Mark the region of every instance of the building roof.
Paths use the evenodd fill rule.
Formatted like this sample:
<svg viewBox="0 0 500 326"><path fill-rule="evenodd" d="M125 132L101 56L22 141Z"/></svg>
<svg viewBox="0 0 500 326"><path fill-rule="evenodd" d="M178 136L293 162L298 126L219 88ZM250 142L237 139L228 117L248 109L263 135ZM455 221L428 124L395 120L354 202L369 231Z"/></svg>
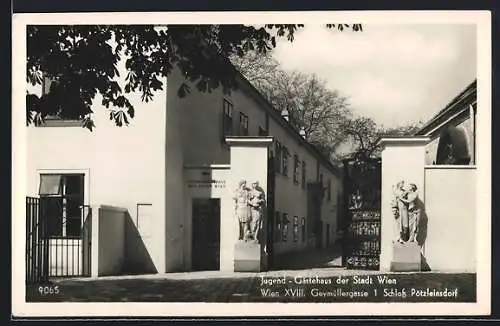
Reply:
<svg viewBox="0 0 500 326"><path fill-rule="evenodd" d="M465 110L468 109L469 105L475 104L477 96L477 79L476 79L471 83L459 94L454 98L441 110L418 131L415 135L426 135L435 134L438 129L444 125L445 125L449 118L455 115L460 113Z"/></svg>
<svg viewBox="0 0 500 326"><path fill-rule="evenodd" d="M241 72L239 72L227 59L227 61L233 68L236 74L238 85L243 87L248 90L253 97L261 106L277 123L283 127L286 132L292 137L312 155L333 173L340 177L342 173L340 169L332 164L329 159L322 154L318 149L302 137L290 123L282 117L281 113L259 92L253 84L245 78Z"/></svg>

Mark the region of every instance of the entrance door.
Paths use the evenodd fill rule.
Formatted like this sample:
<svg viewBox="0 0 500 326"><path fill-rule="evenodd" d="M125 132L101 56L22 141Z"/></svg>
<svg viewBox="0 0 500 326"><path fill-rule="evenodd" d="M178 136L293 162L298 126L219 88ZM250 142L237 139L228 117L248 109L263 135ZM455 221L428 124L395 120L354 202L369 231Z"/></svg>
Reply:
<svg viewBox="0 0 500 326"><path fill-rule="evenodd" d="M328 224L326 224L326 246L327 248L330 244L330 225Z"/></svg>
<svg viewBox="0 0 500 326"><path fill-rule="evenodd" d="M219 270L220 266L220 199L211 198L205 199L193 199L192 206L192 270Z"/></svg>
<svg viewBox="0 0 500 326"><path fill-rule="evenodd" d="M323 222L321 221L317 221L316 224L316 245L317 249L322 249L323 247Z"/></svg>
<svg viewBox="0 0 500 326"><path fill-rule="evenodd" d="M319 183L307 183L307 212L308 216L307 221L307 235L308 239L314 239L315 243L311 242L311 245L315 245L319 250L322 246L322 241L323 237L322 230L323 228L321 220L321 198L319 192Z"/></svg>

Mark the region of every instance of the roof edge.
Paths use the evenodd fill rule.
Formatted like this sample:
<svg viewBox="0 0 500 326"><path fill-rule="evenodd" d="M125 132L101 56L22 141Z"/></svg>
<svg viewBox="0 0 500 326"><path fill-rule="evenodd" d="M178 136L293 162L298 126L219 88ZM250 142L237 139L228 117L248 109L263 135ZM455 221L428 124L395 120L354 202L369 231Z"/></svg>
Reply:
<svg viewBox="0 0 500 326"><path fill-rule="evenodd" d="M424 135L433 129L447 116L451 115L456 111L458 112L460 109L459 104L465 102L470 98L477 95L477 78L472 82L448 103L445 108L441 110L435 115L414 134L417 136Z"/></svg>

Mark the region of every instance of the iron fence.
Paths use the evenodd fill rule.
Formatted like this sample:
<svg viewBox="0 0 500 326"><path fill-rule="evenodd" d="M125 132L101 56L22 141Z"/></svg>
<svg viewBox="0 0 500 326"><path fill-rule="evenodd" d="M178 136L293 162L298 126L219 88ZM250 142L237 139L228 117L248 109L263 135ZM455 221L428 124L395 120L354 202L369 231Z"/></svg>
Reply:
<svg viewBox="0 0 500 326"><path fill-rule="evenodd" d="M26 250L25 254L26 268L26 283L30 284L48 282L50 278L58 277L77 277L90 276L91 270L91 220L92 216L90 207L86 205L81 206L81 229L78 235L70 236L54 236L50 231L55 223L59 223L62 227L66 222L61 214L56 216L44 209L44 201L39 198L33 197L26 197Z"/></svg>
<svg viewBox="0 0 500 326"><path fill-rule="evenodd" d="M49 274L48 264L49 256L49 240L47 236L47 226L44 219L40 219L40 209L41 204L39 198L27 197L26 200L26 253L25 257L26 267L26 282L30 284L33 283L47 282Z"/></svg>

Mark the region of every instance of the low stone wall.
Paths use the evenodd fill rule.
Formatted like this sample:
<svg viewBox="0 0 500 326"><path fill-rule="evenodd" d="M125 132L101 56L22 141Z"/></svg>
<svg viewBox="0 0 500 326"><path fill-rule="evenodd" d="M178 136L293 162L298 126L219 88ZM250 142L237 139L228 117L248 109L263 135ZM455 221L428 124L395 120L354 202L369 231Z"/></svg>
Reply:
<svg viewBox="0 0 500 326"><path fill-rule="evenodd" d="M125 249L125 219L126 209L108 206L101 206L98 210L98 243L98 276L113 275L117 275L122 272L126 254Z"/></svg>
<svg viewBox="0 0 500 326"><path fill-rule="evenodd" d="M471 166L430 166L425 168L425 210L423 226L426 230L426 236L423 248L423 254L431 270L476 271L476 224L477 220L476 207L476 168Z"/></svg>

